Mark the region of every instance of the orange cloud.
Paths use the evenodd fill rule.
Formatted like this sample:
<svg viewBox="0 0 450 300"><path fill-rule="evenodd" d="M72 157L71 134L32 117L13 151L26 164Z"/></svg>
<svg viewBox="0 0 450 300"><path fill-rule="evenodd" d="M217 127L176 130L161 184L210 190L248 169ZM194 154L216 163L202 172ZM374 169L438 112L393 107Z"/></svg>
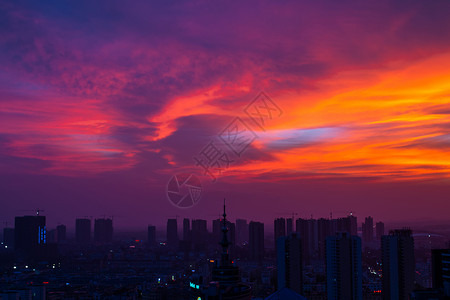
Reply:
<svg viewBox="0 0 450 300"><path fill-rule="evenodd" d="M450 150L450 92L448 86L450 79L450 55L446 54L429 58L398 70L376 71L368 78L358 79L358 71L353 79L351 73L336 76L339 84L334 93L328 82L336 78L330 78L324 81L324 89L303 95L281 94L277 97L278 104L287 111L283 117L275 121L269 129L269 134L258 133L260 137L254 146L260 150L270 152L276 159L272 161L257 161L233 167L228 174L244 172L251 176L269 172L281 172L302 174L307 173L325 174L337 176L360 176L379 177L391 180L445 178L450 177L450 161L448 157ZM309 132L315 128L333 128L340 129L333 135L319 136L314 140L307 139L302 142L302 132ZM283 135L293 129L298 130L297 137L290 136L281 147L271 147L278 142L283 141Z"/></svg>

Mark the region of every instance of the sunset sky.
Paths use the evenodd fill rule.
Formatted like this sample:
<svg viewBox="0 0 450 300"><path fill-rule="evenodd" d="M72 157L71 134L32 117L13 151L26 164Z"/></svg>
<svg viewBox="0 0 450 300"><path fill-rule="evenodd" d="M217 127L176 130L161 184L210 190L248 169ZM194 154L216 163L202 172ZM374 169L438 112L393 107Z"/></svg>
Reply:
<svg viewBox="0 0 450 300"><path fill-rule="evenodd" d="M450 1L135 1L128 3L117 1L0 1L0 196L1 202L0 221L12 223L14 216L32 213L25 210L44 209L50 226L62 223L72 229L76 216L113 216L117 227L143 227L149 224L163 224L168 217L213 218L219 215L222 198L227 197L230 217L267 221L296 212L301 217L345 216L353 210L360 220L369 215L388 222L445 221L450 212ZM254 132L256 138L239 157L229 155L233 160L214 183L193 160L210 141L214 141L237 116ZM181 173L193 173L200 177L204 191L200 202L191 209L178 209L166 198L166 185L172 176ZM262 90L282 111L259 128L243 111Z"/></svg>

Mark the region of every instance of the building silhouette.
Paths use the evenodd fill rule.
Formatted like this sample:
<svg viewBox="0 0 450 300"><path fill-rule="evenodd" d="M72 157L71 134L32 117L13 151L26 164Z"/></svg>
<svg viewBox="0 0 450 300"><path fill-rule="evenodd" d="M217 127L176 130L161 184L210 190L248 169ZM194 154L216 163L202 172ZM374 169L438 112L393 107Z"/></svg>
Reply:
<svg viewBox="0 0 450 300"><path fill-rule="evenodd" d="M350 214L347 218L349 219L350 225L350 233L352 236L356 236L357 234L357 217L352 214L354 213L350 212Z"/></svg>
<svg viewBox="0 0 450 300"><path fill-rule="evenodd" d="M293 233L293 224L294 218L287 218L286 221L286 235L291 235L289 234Z"/></svg>
<svg viewBox="0 0 450 300"><path fill-rule="evenodd" d="M357 235L356 217L352 215L343 218L333 219L327 219L323 218L317 219L306 219L298 218L296 221L296 232L300 234L302 241L303 259L304 263L309 264L313 258L314 259L325 260L326 244L326 236L334 235L338 232L347 232L353 235Z"/></svg>
<svg viewBox="0 0 450 300"><path fill-rule="evenodd" d="M314 231L310 233L315 235L313 240L315 248L311 249L314 256L322 261L326 260L325 259L326 253L326 237L330 236L335 234L337 229L337 220L321 218L316 221L310 223L315 225Z"/></svg>
<svg viewBox="0 0 450 300"><path fill-rule="evenodd" d="M264 258L264 224L260 222L251 221L249 224L249 252L250 259L257 262L262 263L262 262Z"/></svg>
<svg viewBox="0 0 450 300"><path fill-rule="evenodd" d="M222 231L222 221L219 217L219 219L213 219L212 222L212 234L211 236L212 242L217 248L218 250L220 247L220 243L222 235L221 229Z"/></svg>
<svg viewBox="0 0 450 300"><path fill-rule="evenodd" d="M14 232L15 236L14 241L14 248L16 252L29 256L34 256L41 252L45 246L47 242L46 221L46 217L37 215L35 216L31 216L15 217L15 228Z"/></svg>
<svg viewBox="0 0 450 300"><path fill-rule="evenodd" d="M179 241L178 234L177 219L168 219L167 222L167 231L166 229L167 245L168 247L173 249L177 249Z"/></svg>
<svg viewBox="0 0 450 300"><path fill-rule="evenodd" d="M155 247L157 243L156 242L156 227L154 226L149 225L148 227L147 234L147 240L150 247Z"/></svg>
<svg viewBox="0 0 450 300"><path fill-rule="evenodd" d="M296 221L296 231L300 236L302 240L302 249L303 259L304 263L309 264L313 256L317 239L314 238L317 236L317 227L316 220L312 219L306 219L298 218Z"/></svg>
<svg viewBox="0 0 450 300"><path fill-rule="evenodd" d="M362 300L362 268L361 245L361 240L358 236L353 236L348 232L343 232L326 238L326 263L327 285L327 300L347 299Z"/></svg>
<svg viewBox="0 0 450 300"><path fill-rule="evenodd" d="M383 299L388 300L404 300L409 299L410 294L414 288L415 267L414 248L414 242L411 230L406 229L391 231L389 235L382 236L382 271Z"/></svg>
<svg viewBox="0 0 450 300"><path fill-rule="evenodd" d="M277 254L277 274L278 290L285 288L292 290L301 295L303 286L302 271L302 248L300 236L298 233L291 233L291 235L279 237L277 240L276 256Z"/></svg>
<svg viewBox="0 0 450 300"><path fill-rule="evenodd" d="M66 226L64 225L58 225L56 228L57 242L62 242L66 240Z"/></svg>
<svg viewBox="0 0 450 300"><path fill-rule="evenodd" d="M15 232L14 228L10 228L6 227L3 230L3 243L6 248L14 249Z"/></svg>
<svg viewBox="0 0 450 300"><path fill-rule="evenodd" d="M47 242L50 243L56 243L58 242L57 235L57 230L55 229L50 229L52 230L47 230Z"/></svg>
<svg viewBox="0 0 450 300"><path fill-rule="evenodd" d="M86 218L85 218L76 219L75 229L76 231L76 242L80 244L85 244L90 243L91 239L91 220Z"/></svg>
<svg viewBox="0 0 450 300"><path fill-rule="evenodd" d="M112 219L106 218L103 218L99 219L95 219L94 226L94 241L98 243L111 243L113 238L113 224Z"/></svg>
<svg viewBox="0 0 450 300"><path fill-rule="evenodd" d="M446 297L450 298L450 249L432 249L432 276L433 288L440 291Z"/></svg>
<svg viewBox="0 0 450 300"><path fill-rule="evenodd" d="M331 220L333 225L332 229L333 234L337 233L338 232L346 232L350 234L351 235L355 235L356 237L356 229L355 225L356 217L352 216L341 218ZM355 232L355 234L352 233Z"/></svg>
<svg viewBox="0 0 450 300"><path fill-rule="evenodd" d="M236 245L243 246L241 245L248 244L249 236L249 232L247 220L241 219L236 219Z"/></svg>
<svg viewBox="0 0 450 300"><path fill-rule="evenodd" d="M382 239L381 238L385 233L385 227L383 222L377 222L376 225L376 238L378 241Z"/></svg>
<svg viewBox="0 0 450 300"><path fill-rule="evenodd" d="M188 218L184 218L183 221L183 241L191 241L191 231L190 220Z"/></svg>
<svg viewBox="0 0 450 300"><path fill-rule="evenodd" d="M365 221L362 225L362 240L365 246L366 246L372 242L373 240L373 218L370 216L365 218Z"/></svg>
<svg viewBox="0 0 450 300"><path fill-rule="evenodd" d="M207 221L202 219L194 219L196 220L192 220L192 228L191 233L192 237L191 238L193 249L196 251L205 251L207 246L209 234L207 228Z"/></svg>
<svg viewBox="0 0 450 300"><path fill-rule="evenodd" d="M274 249L276 249L277 245L277 241L279 237L286 236L286 220L283 218L278 218L274 220Z"/></svg>

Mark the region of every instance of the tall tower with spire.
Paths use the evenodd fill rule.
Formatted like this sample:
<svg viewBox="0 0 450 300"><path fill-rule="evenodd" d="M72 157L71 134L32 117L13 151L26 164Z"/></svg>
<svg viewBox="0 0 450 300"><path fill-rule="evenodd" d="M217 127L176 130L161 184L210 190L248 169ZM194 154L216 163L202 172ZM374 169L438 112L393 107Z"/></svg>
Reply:
<svg viewBox="0 0 450 300"><path fill-rule="evenodd" d="M222 235L222 239L220 243L221 247L222 245L221 264L222 266L226 266L230 265L229 256L229 251L228 247L230 246L230 242L228 240L227 236L228 230L226 216L226 203L224 198L223 212Z"/></svg>
<svg viewBox="0 0 450 300"><path fill-rule="evenodd" d="M222 248L221 259L212 269L212 281L201 287L200 291L196 290L195 296L199 295L199 291L203 299L220 300L251 300L251 287L241 282L241 278L239 268L233 264L234 263L230 260L229 249L230 243L227 236L228 230L227 224L226 203L224 198L223 210L222 231L222 237L220 244Z"/></svg>

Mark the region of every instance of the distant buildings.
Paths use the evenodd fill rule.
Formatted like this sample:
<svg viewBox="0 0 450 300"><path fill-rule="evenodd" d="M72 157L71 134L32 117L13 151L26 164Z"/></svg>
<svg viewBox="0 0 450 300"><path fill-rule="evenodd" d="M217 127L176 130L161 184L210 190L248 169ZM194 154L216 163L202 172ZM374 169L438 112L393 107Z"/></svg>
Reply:
<svg viewBox="0 0 450 300"><path fill-rule="evenodd" d="M264 258L264 224L260 222L251 221L249 224L249 249L250 259L257 262L262 263L262 262Z"/></svg>
<svg viewBox="0 0 450 300"><path fill-rule="evenodd" d="M157 243L156 242L156 227L154 226L149 225L147 231L147 240L150 247L155 247Z"/></svg>
<svg viewBox="0 0 450 300"><path fill-rule="evenodd" d="M383 275L382 279L383 289L383 299L388 300L405 300L409 299L409 295L414 289L415 266L414 249L414 242L411 230L407 229L391 231L389 235L382 236L382 265Z"/></svg>
<svg viewBox="0 0 450 300"><path fill-rule="evenodd" d="M343 218L333 219L327 219L323 218L317 219L304 219L300 218L296 220L296 232L299 233L302 240L303 258L305 263L309 263L314 258L322 260L325 259L325 241L327 236L331 236L338 232L347 232L355 236L357 232L356 221L356 217L352 215Z"/></svg>
<svg viewBox="0 0 450 300"><path fill-rule="evenodd" d="M349 219L350 223L350 234L354 236L358 235L357 234L357 219L353 214L351 211L350 214L347 218Z"/></svg>
<svg viewBox="0 0 450 300"><path fill-rule="evenodd" d="M293 233L293 223L294 219L292 218L287 218L286 221L286 235L289 235Z"/></svg>
<svg viewBox="0 0 450 300"><path fill-rule="evenodd" d="M112 219L107 218L103 218L101 219L96 219L94 225L94 238L95 242L100 243L111 243L113 238L113 224Z"/></svg>
<svg viewBox="0 0 450 300"><path fill-rule="evenodd" d="M377 222L376 225L376 238L379 242L381 239L381 238L385 233L385 227L383 222Z"/></svg>
<svg viewBox="0 0 450 300"><path fill-rule="evenodd" d="M90 243L91 239L91 220L86 218L79 218L81 219L76 219L75 226L76 234L75 232L76 238L76 242L79 244L85 244Z"/></svg>
<svg viewBox="0 0 450 300"><path fill-rule="evenodd" d="M6 248L14 249L15 232L14 228L10 228L6 227L3 230L3 243Z"/></svg>
<svg viewBox="0 0 450 300"><path fill-rule="evenodd" d="M348 232L338 233L334 236L330 236L326 238L326 263L327 285L327 299L330 300L351 299L356 300L362 300L362 268L361 245L361 240L358 236L353 236Z"/></svg>
<svg viewBox="0 0 450 300"><path fill-rule="evenodd" d="M249 230L247 221L243 219L237 219L236 222L236 244L240 246L246 243L248 243L249 237Z"/></svg>
<svg viewBox="0 0 450 300"><path fill-rule="evenodd" d="M304 219L300 218L296 220L296 231L300 236L302 240L302 252L304 263L309 263L313 255L314 250L313 250L316 243L316 239L314 237L318 235L318 232L314 229L316 228L315 224L315 220L311 219Z"/></svg>
<svg viewBox="0 0 450 300"><path fill-rule="evenodd" d="M208 238L207 221L202 219L193 219L192 222L191 238L193 249L196 251L203 251L205 250L207 246ZM217 240L216 245L218 245L218 241Z"/></svg>
<svg viewBox="0 0 450 300"><path fill-rule="evenodd" d="M286 220L283 218L278 218L274 220L274 239L275 247L274 246L275 250L277 246L277 241L279 237L286 236Z"/></svg>
<svg viewBox="0 0 450 300"><path fill-rule="evenodd" d="M178 234L177 219L168 219L167 222L167 228L166 232L167 236L167 246L173 249L177 249L179 241Z"/></svg>
<svg viewBox="0 0 450 300"><path fill-rule="evenodd" d="M288 288L299 294L302 294L302 248L300 236L298 233L291 233L291 235L279 237L276 242L277 242L276 252L277 258L277 269L278 291L284 288Z"/></svg>
<svg viewBox="0 0 450 300"><path fill-rule="evenodd" d="M365 222L362 225L362 240L365 246L370 245L368 244L372 243L374 234L373 227L373 218L369 216L365 218Z"/></svg>
<svg viewBox="0 0 450 300"><path fill-rule="evenodd" d="M66 240L66 226L64 225L58 225L56 228L57 240L58 242L62 242Z"/></svg>

